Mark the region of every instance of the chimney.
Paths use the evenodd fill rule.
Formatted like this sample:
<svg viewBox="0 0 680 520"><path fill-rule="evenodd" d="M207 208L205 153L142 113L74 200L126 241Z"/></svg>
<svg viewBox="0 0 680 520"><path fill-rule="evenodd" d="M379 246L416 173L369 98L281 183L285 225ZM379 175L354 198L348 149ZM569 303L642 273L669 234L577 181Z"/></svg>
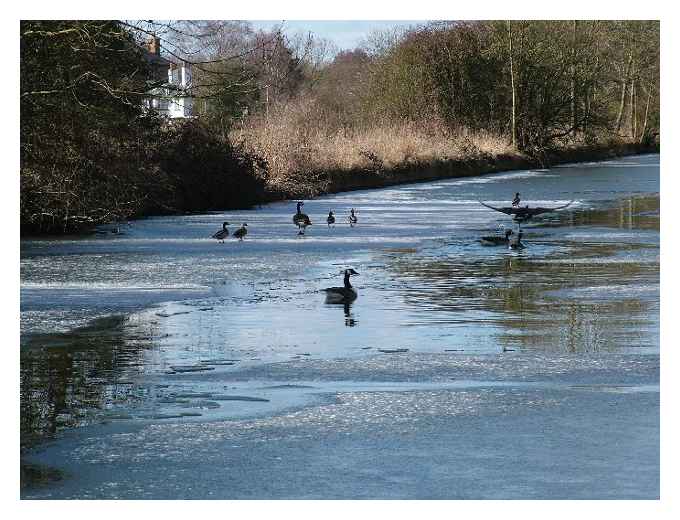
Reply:
<svg viewBox="0 0 680 520"><path fill-rule="evenodd" d="M147 48L150 53L156 55L156 56L160 56L160 38L156 36L153 36L148 39L147 44Z"/></svg>

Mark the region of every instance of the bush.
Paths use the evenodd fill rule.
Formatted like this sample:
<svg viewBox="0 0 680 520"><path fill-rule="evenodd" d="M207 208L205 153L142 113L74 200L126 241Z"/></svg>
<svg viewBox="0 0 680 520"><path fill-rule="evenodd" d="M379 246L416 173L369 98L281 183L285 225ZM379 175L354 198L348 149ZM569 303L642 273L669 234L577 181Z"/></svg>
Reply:
<svg viewBox="0 0 680 520"><path fill-rule="evenodd" d="M260 159L232 145L229 141L211 133L208 128L197 121L190 121L183 124L171 127L161 153L160 167L167 176L174 193L174 207L182 211L201 211L248 207L262 201L265 195L266 163Z"/></svg>

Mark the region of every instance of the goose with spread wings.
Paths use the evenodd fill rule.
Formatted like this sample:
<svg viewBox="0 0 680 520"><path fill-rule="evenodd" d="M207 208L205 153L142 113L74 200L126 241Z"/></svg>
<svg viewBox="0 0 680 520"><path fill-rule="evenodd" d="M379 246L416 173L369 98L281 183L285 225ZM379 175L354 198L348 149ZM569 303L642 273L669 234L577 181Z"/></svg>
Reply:
<svg viewBox="0 0 680 520"><path fill-rule="evenodd" d="M523 207L495 207L485 203L480 200L479 202L484 206L499 212L512 216L515 221L520 223L526 221L527 221L540 214L553 212L570 206L575 201L573 200L564 205L551 208L541 207L530 208L528 205Z"/></svg>

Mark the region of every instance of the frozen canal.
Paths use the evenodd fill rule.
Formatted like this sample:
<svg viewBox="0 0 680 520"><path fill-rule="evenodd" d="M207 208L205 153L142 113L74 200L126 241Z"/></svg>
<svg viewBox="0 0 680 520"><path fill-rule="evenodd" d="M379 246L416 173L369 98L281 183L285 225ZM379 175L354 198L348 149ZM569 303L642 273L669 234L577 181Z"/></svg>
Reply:
<svg viewBox="0 0 680 520"><path fill-rule="evenodd" d="M22 498L389 498L488 499L659 498L659 155L645 155L608 161L344 193L307 201L303 209L315 222L301 238L292 222L295 203L276 203L248 211L152 218L121 227L122 233L21 241L21 398ZM478 238L512 225L509 217L483 207L478 200L506 206L516 191L531 206L553 206L576 200L567 210L541 216L523 228L526 249L519 251L481 245ZM360 295L352 306L325 305L322 288L342 284L341 270L351 266L361 274L352 280ZM229 220L231 232L247 221L249 234L243 243L230 237L223 245L208 237ZM358 209L358 225L350 228L345 219L351 207ZM332 209L339 223L328 229L324 220Z"/></svg>

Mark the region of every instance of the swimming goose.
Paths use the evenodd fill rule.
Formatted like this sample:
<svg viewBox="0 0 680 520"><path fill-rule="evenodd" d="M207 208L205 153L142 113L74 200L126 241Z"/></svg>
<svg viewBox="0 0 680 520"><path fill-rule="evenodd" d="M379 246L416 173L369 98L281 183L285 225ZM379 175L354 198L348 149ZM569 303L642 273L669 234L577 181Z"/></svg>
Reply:
<svg viewBox="0 0 680 520"><path fill-rule="evenodd" d="M352 286L350 282L350 276L360 274L353 269L346 269L344 272L344 287L334 287L323 289L326 293L326 303L347 303L356 299L358 295L356 290Z"/></svg>
<svg viewBox="0 0 680 520"><path fill-rule="evenodd" d="M353 207L350 212L350 214L348 218L351 228L352 227L358 222L358 219L355 214L355 210Z"/></svg>
<svg viewBox="0 0 680 520"><path fill-rule="evenodd" d="M225 238L229 235L229 231L228 231L227 227L229 224L229 222L223 222L223 226L221 230L212 235L212 238L219 240L223 243Z"/></svg>
<svg viewBox="0 0 680 520"><path fill-rule="evenodd" d="M333 211L329 211L328 218L327 216L327 221L328 227L335 223L335 217Z"/></svg>
<svg viewBox="0 0 680 520"><path fill-rule="evenodd" d="M521 237L522 239L523 232L520 230L516 236L516 237L510 240L509 238L508 247L511 249L517 250L525 248L525 246L521 241Z"/></svg>
<svg viewBox="0 0 680 520"><path fill-rule="evenodd" d="M247 233L247 224L244 222L242 226L233 233L233 238L238 238L241 242Z"/></svg>
<svg viewBox="0 0 680 520"><path fill-rule="evenodd" d="M307 226L312 225L312 223L308 215L301 212L301 208L305 203L301 201L297 201L297 208L296 213L293 217L293 221L296 226L298 226L300 235L304 235L304 231Z"/></svg>
<svg viewBox="0 0 680 520"><path fill-rule="evenodd" d="M510 241L510 237L513 233L513 230L506 230L504 236L497 235L487 236L482 237L480 240L483 245L508 245Z"/></svg>

